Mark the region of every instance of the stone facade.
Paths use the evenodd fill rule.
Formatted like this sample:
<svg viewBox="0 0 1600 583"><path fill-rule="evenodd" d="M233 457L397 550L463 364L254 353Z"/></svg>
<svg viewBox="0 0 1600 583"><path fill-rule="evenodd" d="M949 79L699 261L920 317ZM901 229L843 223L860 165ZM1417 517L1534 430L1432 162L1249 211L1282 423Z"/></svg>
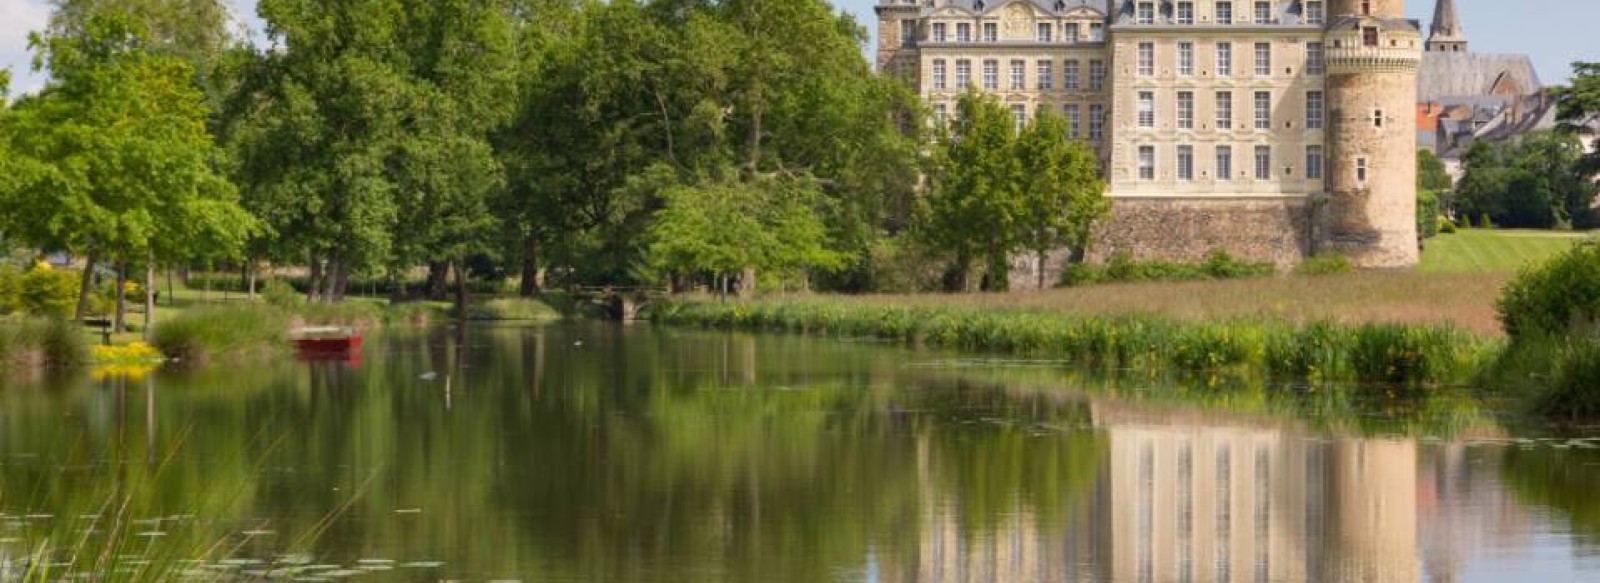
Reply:
<svg viewBox="0 0 1600 583"><path fill-rule="evenodd" d="M1063 114L1099 157L1116 214L1102 226L1091 259L1126 251L1141 259L1195 260L1220 247L1236 256L1290 266L1317 252L1340 251L1366 267L1402 267L1416 264L1414 177L1416 65L1422 51L1420 24L1403 19L1400 0L881 0L879 67L912 82L941 124L968 86L995 95L1022 122L1044 108ZM1032 281L1025 270L1013 276L1015 282Z"/></svg>

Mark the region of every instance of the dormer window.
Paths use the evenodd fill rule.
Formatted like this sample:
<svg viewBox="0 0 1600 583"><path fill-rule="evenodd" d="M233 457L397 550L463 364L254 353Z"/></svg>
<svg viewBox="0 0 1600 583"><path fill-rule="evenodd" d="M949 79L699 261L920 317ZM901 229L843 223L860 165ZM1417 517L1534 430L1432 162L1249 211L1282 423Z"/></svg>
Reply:
<svg viewBox="0 0 1600 583"><path fill-rule="evenodd" d="M1362 29L1364 46L1369 47L1379 47L1379 32L1377 27L1363 27Z"/></svg>
<svg viewBox="0 0 1600 583"><path fill-rule="evenodd" d="M971 27L969 23L957 23L956 28L956 42L963 43L971 42L972 38L971 33Z"/></svg>
<svg viewBox="0 0 1600 583"><path fill-rule="evenodd" d="M1323 0L1307 0L1305 7L1305 15L1307 24L1316 25L1322 25L1325 21L1325 12Z"/></svg>
<svg viewBox="0 0 1600 583"><path fill-rule="evenodd" d="M1055 4L1055 11L1059 13L1066 10L1066 1L1057 1Z"/></svg>
<svg viewBox="0 0 1600 583"><path fill-rule="evenodd" d="M1147 1L1138 3L1137 10L1137 24L1146 25L1154 24L1155 18L1154 2Z"/></svg>
<svg viewBox="0 0 1600 583"><path fill-rule="evenodd" d="M983 23L983 41L991 43L998 42L998 23L988 22L990 23Z"/></svg>
<svg viewBox="0 0 1600 583"><path fill-rule="evenodd" d="M932 41L936 43L943 43L947 41L947 23L934 23L932 26Z"/></svg>
<svg viewBox="0 0 1600 583"><path fill-rule="evenodd" d="M1372 3L1371 0L1363 0L1361 4L1362 10L1362 15L1370 16L1371 14ZM980 4L981 7L981 1Z"/></svg>
<svg viewBox="0 0 1600 583"><path fill-rule="evenodd" d="M1038 42L1045 43L1053 42L1053 24L1049 23L1038 23L1037 28L1037 38Z"/></svg>
<svg viewBox="0 0 1600 583"><path fill-rule="evenodd" d="M1257 0L1254 5L1254 18L1255 24L1270 24L1272 20L1271 14L1272 12L1272 3L1268 1L1261 1Z"/></svg>
<svg viewBox="0 0 1600 583"><path fill-rule="evenodd" d="M975 3L974 7L977 12L981 12L985 10L985 2L981 0Z"/></svg>

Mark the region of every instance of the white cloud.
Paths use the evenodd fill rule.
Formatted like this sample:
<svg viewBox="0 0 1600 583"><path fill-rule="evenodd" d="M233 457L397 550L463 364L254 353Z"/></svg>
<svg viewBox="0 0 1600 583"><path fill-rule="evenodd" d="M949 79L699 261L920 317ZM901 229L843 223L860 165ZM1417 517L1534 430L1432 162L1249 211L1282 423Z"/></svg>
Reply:
<svg viewBox="0 0 1600 583"><path fill-rule="evenodd" d="M12 94L18 95L37 91L44 83L44 77L31 72L31 55L27 46L28 33L43 29L48 20L48 8L44 0L0 0L0 67L10 68L12 72Z"/></svg>

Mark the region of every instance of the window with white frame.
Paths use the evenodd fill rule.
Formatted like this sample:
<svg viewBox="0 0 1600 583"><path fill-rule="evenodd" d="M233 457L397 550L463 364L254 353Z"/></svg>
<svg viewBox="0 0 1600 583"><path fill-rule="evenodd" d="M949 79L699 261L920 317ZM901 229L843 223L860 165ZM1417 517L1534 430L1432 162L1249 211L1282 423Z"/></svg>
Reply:
<svg viewBox="0 0 1600 583"><path fill-rule="evenodd" d="M1147 77L1154 76L1155 70L1155 56L1154 43L1146 42L1138 44L1138 72L1140 76Z"/></svg>
<svg viewBox="0 0 1600 583"><path fill-rule="evenodd" d="M1233 116L1232 91L1220 91L1215 93L1216 128L1221 131L1231 130L1233 125Z"/></svg>
<svg viewBox="0 0 1600 583"><path fill-rule="evenodd" d="M1230 77L1232 73L1233 56L1232 51L1233 46L1231 42L1218 42L1215 47L1216 59L1216 68L1218 77Z"/></svg>
<svg viewBox="0 0 1600 583"><path fill-rule="evenodd" d="M908 47L916 46L917 21L908 19L900 21L902 47Z"/></svg>
<svg viewBox="0 0 1600 583"><path fill-rule="evenodd" d="M1081 134L1081 109L1079 104L1065 104L1064 111L1066 117L1068 137L1072 139L1078 139Z"/></svg>
<svg viewBox="0 0 1600 583"><path fill-rule="evenodd" d="M1042 22L1037 24L1037 42L1048 43L1053 41L1053 23Z"/></svg>
<svg viewBox="0 0 1600 583"><path fill-rule="evenodd" d="M934 104L934 117L937 127L945 127L947 124L948 114L947 105L943 103Z"/></svg>
<svg viewBox="0 0 1600 583"><path fill-rule="evenodd" d="M1091 23L1089 29L1090 35L1089 42L1100 42L1104 41L1104 29L1102 23Z"/></svg>
<svg viewBox="0 0 1600 583"><path fill-rule="evenodd" d="M1194 178L1194 151L1193 146L1187 145L1178 145L1176 151L1176 157L1177 179L1183 181L1192 181Z"/></svg>
<svg viewBox="0 0 1600 583"><path fill-rule="evenodd" d="M1233 24L1233 3L1228 0L1219 0L1215 5L1215 9L1216 23L1223 25Z"/></svg>
<svg viewBox="0 0 1600 583"><path fill-rule="evenodd" d="M1321 75L1325 74L1325 55L1323 42L1311 42L1306 44L1306 73L1309 75Z"/></svg>
<svg viewBox="0 0 1600 583"><path fill-rule="evenodd" d="M1176 20L1178 25L1194 25L1194 3L1191 1L1179 1L1176 5Z"/></svg>
<svg viewBox="0 0 1600 583"><path fill-rule="evenodd" d="M1259 77L1266 77L1271 76L1272 58L1272 47L1271 43L1255 43L1255 75Z"/></svg>
<svg viewBox="0 0 1600 583"><path fill-rule="evenodd" d="M1257 130L1271 130L1272 103L1272 93L1269 91L1257 91L1254 95L1254 128Z"/></svg>
<svg viewBox="0 0 1600 583"><path fill-rule="evenodd" d="M1053 90L1054 86L1054 72L1053 61L1042 59L1036 62L1037 74L1037 78L1036 82L1038 90Z"/></svg>
<svg viewBox="0 0 1600 583"><path fill-rule="evenodd" d="M983 89L992 91L997 90L999 86L998 79L998 61L992 59L983 61Z"/></svg>
<svg viewBox="0 0 1600 583"><path fill-rule="evenodd" d="M1010 63L1010 82L1009 86L1012 91L1019 91L1025 89L1025 61L1021 60L1012 60Z"/></svg>
<svg viewBox="0 0 1600 583"><path fill-rule="evenodd" d="M1323 147L1320 145L1308 145L1306 148L1306 175L1308 179L1315 180L1321 180L1323 177Z"/></svg>
<svg viewBox="0 0 1600 583"><path fill-rule="evenodd" d="M1216 147L1215 163L1216 179L1222 181L1226 181L1231 180L1232 168L1232 146L1220 145Z"/></svg>
<svg viewBox="0 0 1600 583"><path fill-rule="evenodd" d="M1180 129L1194 129L1194 93L1191 91L1178 91L1176 97L1176 107L1177 127Z"/></svg>
<svg viewBox="0 0 1600 583"><path fill-rule="evenodd" d="M1074 59L1064 61L1063 72L1063 89L1068 90L1075 91L1080 88L1080 62Z"/></svg>
<svg viewBox="0 0 1600 583"><path fill-rule="evenodd" d="M1138 168L1140 181L1151 181L1155 179L1155 146L1140 146L1138 152Z"/></svg>
<svg viewBox="0 0 1600 583"><path fill-rule="evenodd" d="M1155 3L1150 1L1143 1L1138 3L1137 8L1137 24L1147 25L1155 23Z"/></svg>
<svg viewBox="0 0 1600 583"><path fill-rule="evenodd" d="M942 59L937 59L932 62L932 85L934 90L944 90L947 88L946 79L946 61Z"/></svg>
<svg viewBox="0 0 1600 583"><path fill-rule="evenodd" d="M1255 180L1271 180L1271 151L1270 146L1262 145L1255 146Z"/></svg>
<svg viewBox="0 0 1600 583"><path fill-rule="evenodd" d="M1072 43L1076 43L1080 41L1080 27L1078 23L1068 23L1064 25L1062 42Z"/></svg>
<svg viewBox="0 0 1600 583"><path fill-rule="evenodd" d="M1178 69L1178 76L1194 76L1194 43L1185 41L1177 43Z"/></svg>
<svg viewBox="0 0 1600 583"><path fill-rule="evenodd" d="M1103 104L1090 104L1089 109L1089 139L1093 141L1100 141L1104 135L1104 129L1105 113Z"/></svg>
<svg viewBox="0 0 1600 583"><path fill-rule="evenodd" d="M1307 24L1316 25L1321 25L1325 23L1325 9L1323 0L1306 0L1305 5L1305 15Z"/></svg>
<svg viewBox="0 0 1600 583"><path fill-rule="evenodd" d="M1306 94L1306 129L1319 130L1324 128L1324 95L1322 91L1308 91Z"/></svg>
<svg viewBox="0 0 1600 583"><path fill-rule="evenodd" d="M971 78L972 73L970 60L962 59L956 61L955 85L958 90L966 90L972 85Z"/></svg>
<svg viewBox="0 0 1600 583"><path fill-rule="evenodd" d="M1026 107L1021 104L1013 104L1011 108L1014 124L1014 131L1020 133L1026 128L1027 122L1027 116Z"/></svg>
<svg viewBox="0 0 1600 583"><path fill-rule="evenodd" d="M932 41L936 43L943 43L947 41L947 23L934 23L932 26Z"/></svg>
<svg viewBox="0 0 1600 583"><path fill-rule="evenodd" d="M1272 2L1263 0L1257 0L1254 4L1254 20L1255 24L1272 24Z"/></svg>
<svg viewBox="0 0 1600 583"><path fill-rule="evenodd" d="M1137 120L1139 128L1154 128L1155 124L1155 101L1154 92L1139 92L1137 98Z"/></svg>
<svg viewBox="0 0 1600 583"><path fill-rule="evenodd" d="M990 22L986 23L983 23L983 41L990 43L998 42L998 23Z"/></svg>
<svg viewBox="0 0 1600 583"><path fill-rule="evenodd" d="M956 42L961 43L966 43L971 42L972 38L971 23L956 23Z"/></svg>
<svg viewBox="0 0 1600 583"><path fill-rule="evenodd" d="M1100 91L1104 89L1104 84L1106 76L1106 69L1104 61L1100 60L1091 60L1089 67L1089 89L1092 91Z"/></svg>

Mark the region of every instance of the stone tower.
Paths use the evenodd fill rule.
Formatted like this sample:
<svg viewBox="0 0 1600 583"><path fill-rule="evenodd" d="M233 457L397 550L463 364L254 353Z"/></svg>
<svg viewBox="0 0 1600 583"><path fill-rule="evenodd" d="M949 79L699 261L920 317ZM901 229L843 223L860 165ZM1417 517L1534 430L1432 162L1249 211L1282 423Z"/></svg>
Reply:
<svg viewBox="0 0 1600 583"><path fill-rule="evenodd" d="M1431 52L1467 52L1467 40L1459 20L1454 4L1454 0L1437 0L1432 27L1426 45L1426 51Z"/></svg>
<svg viewBox="0 0 1600 583"><path fill-rule="evenodd" d="M915 0L879 0L879 4L875 7L878 23L877 67L880 72L905 78L915 78L917 58L915 53L918 33L918 19L920 15L921 5Z"/></svg>
<svg viewBox="0 0 1600 583"><path fill-rule="evenodd" d="M1403 18L1404 0L1334 0L1330 6L1326 37L1327 88L1329 99L1327 198L1318 204L1313 236L1315 252L1336 252L1348 256L1356 266L1364 268L1397 268L1415 266L1420 259L1416 212L1416 78L1422 50L1420 24Z"/></svg>

